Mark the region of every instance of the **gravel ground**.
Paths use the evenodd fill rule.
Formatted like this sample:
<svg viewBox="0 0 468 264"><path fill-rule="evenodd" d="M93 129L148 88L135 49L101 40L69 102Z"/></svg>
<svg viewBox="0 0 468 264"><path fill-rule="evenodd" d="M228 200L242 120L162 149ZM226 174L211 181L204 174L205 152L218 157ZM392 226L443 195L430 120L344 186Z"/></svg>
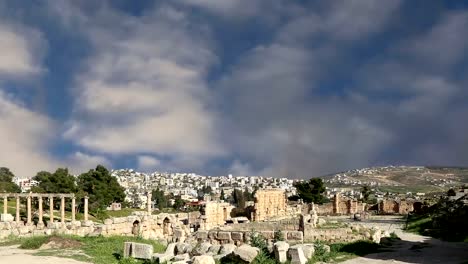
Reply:
<svg viewBox="0 0 468 264"><path fill-rule="evenodd" d="M0 247L0 264L87 264L87 262L76 261L72 259L64 258L49 256L32 256L33 253L37 252L37 250L27 250L19 249L18 246L9 246L5 247Z"/></svg>
<svg viewBox="0 0 468 264"><path fill-rule="evenodd" d="M371 227L376 226L383 230L387 230L390 232L395 232L402 240L394 244L391 252L386 252L376 253L342 262L343 264L392 263L410 263L433 264L439 263L448 264L452 264L468 263L468 243L461 243L447 242L432 238L410 233L403 232L401 229L404 223L401 218L389 217L373 217L372 219L361 222L361 224Z"/></svg>

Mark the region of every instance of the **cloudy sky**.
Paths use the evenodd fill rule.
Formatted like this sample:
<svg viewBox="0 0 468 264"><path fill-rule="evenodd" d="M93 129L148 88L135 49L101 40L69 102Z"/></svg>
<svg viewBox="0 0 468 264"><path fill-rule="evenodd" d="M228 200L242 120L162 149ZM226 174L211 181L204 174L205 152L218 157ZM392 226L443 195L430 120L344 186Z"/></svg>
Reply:
<svg viewBox="0 0 468 264"><path fill-rule="evenodd" d="M208 175L263 175L279 177L306 178L354 168L383 165L468 165L468 5L463 1L337 0L330 1L256 0L78 1L0 0L0 166L7 166L20 177L34 176L38 170L50 170L65 166L77 174L102 163L111 168L134 168L144 171L191 171Z"/></svg>

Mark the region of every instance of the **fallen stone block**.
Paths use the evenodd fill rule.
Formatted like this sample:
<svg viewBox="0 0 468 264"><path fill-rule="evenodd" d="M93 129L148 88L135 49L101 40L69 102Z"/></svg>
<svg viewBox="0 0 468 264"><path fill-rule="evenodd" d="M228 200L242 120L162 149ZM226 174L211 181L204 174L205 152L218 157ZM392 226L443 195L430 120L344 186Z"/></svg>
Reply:
<svg viewBox="0 0 468 264"><path fill-rule="evenodd" d="M231 233L229 232L223 232L221 231L217 233L217 239L220 240L231 240Z"/></svg>
<svg viewBox="0 0 468 264"><path fill-rule="evenodd" d="M304 264L308 261L307 260L305 256L301 245L297 245L290 247L288 251L288 254L291 260L290 263L293 264Z"/></svg>
<svg viewBox="0 0 468 264"><path fill-rule="evenodd" d="M125 258L129 257L141 259L152 259L153 253L153 246L151 245L141 243L129 242L125 242L124 245L124 256Z"/></svg>
<svg viewBox="0 0 468 264"><path fill-rule="evenodd" d="M288 231L286 236L287 240L298 241L302 241L303 239L303 233L300 231Z"/></svg>
<svg viewBox="0 0 468 264"><path fill-rule="evenodd" d="M164 253L163 253L152 254L154 255L152 257L153 261L157 261L157 263L166 263L170 261L174 256L173 255L169 255Z"/></svg>
<svg viewBox="0 0 468 264"><path fill-rule="evenodd" d="M219 254L222 255L226 255L231 253L237 248L236 245L232 244L223 244L220 249Z"/></svg>
<svg viewBox="0 0 468 264"><path fill-rule="evenodd" d="M206 231L197 231L196 236L197 239L200 240L206 240L208 237L208 232Z"/></svg>
<svg viewBox="0 0 468 264"><path fill-rule="evenodd" d="M274 250L275 258L279 263L283 263L287 261L287 252L289 248L289 244L285 242L281 241L274 243Z"/></svg>
<svg viewBox="0 0 468 264"><path fill-rule="evenodd" d="M192 264L215 264L215 261L213 257L211 256L205 255L201 255L203 256L197 256L193 257L192 262Z"/></svg>
<svg viewBox="0 0 468 264"><path fill-rule="evenodd" d="M183 254L177 255L173 258L173 261L189 261L190 259L190 255L187 253Z"/></svg>
<svg viewBox="0 0 468 264"><path fill-rule="evenodd" d="M219 245L212 245L208 250L207 255L217 255L219 253L221 246Z"/></svg>
<svg viewBox="0 0 468 264"><path fill-rule="evenodd" d="M243 233L241 232L232 232L231 235L231 239L235 241L243 241Z"/></svg>
<svg viewBox="0 0 468 264"><path fill-rule="evenodd" d="M304 257L305 255L306 259L308 259L312 258L315 252L315 249L314 244L303 244L301 245L304 253Z"/></svg>
<svg viewBox="0 0 468 264"><path fill-rule="evenodd" d="M241 246L236 248L231 254L235 257L236 257L248 263L251 263L259 253L260 249L245 244Z"/></svg>
<svg viewBox="0 0 468 264"><path fill-rule="evenodd" d="M186 243L177 243L176 246L176 254L182 254L191 252L192 248L190 244Z"/></svg>
<svg viewBox="0 0 468 264"><path fill-rule="evenodd" d="M13 215L9 214L1 214L0 217L0 221L3 222L13 222L14 220L14 219Z"/></svg>
<svg viewBox="0 0 468 264"><path fill-rule="evenodd" d="M192 255L197 256L203 255L206 254L211 246L211 244L207 242L205 242L198 244L192 251Z"/></svg>
<svg viewBox="0 0 468 264"><path fill-rule="evenodd" d="M170 243L170 245L169 243L164 254L170 255L173 256L176 254L176 245L178 244L174 243Z"/></svg>

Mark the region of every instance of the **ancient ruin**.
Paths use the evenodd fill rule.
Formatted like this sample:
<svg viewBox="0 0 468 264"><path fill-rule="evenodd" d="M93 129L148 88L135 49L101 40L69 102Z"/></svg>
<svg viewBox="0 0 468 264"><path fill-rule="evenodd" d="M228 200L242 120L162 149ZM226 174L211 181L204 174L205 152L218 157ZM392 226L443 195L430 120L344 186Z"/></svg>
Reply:
<svg viewBox="0 0 468 264"><path fill-rule="evenodd" d="M280 189L265 189L261 190L258 190L255 195L255 199L254 210L251 219L254 221L262 221L276 219L283 217L287 215L287 199L284 190Z"/></svg>

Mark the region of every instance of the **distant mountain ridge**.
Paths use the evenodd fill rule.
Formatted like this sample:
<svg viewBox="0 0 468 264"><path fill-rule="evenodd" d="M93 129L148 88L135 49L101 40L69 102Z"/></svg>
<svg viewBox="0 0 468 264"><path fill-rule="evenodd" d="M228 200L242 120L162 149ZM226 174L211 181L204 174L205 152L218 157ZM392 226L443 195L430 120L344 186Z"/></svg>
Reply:
<svg viewBox="0 0 468 264"><path fill-rule="evenodd" d="M383 167L374 167L350 170L338 173L321 176L329 186L360 186L364 185L379 186L414 187L429 186L447 188L468 183L468 168L464 167L423 166L387 166Z"/></svg>

